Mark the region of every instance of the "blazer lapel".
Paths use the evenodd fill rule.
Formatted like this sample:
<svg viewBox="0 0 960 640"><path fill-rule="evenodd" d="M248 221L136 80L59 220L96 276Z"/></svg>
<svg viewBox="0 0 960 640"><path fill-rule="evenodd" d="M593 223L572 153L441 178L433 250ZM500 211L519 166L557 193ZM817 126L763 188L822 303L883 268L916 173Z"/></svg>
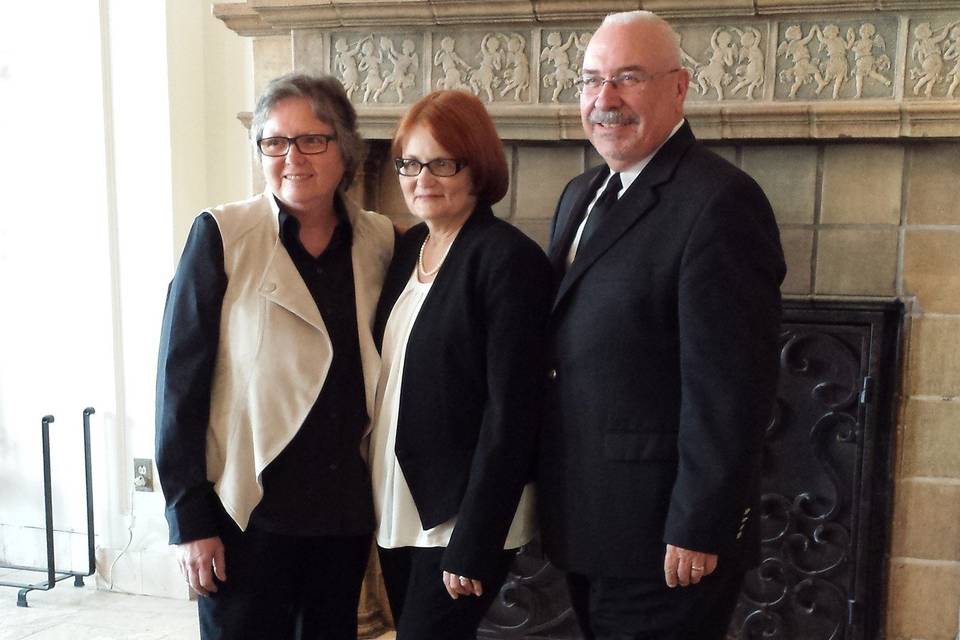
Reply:
<svg viewBox="0 0 960 640"><path fill-rule="evenodd" d="M378 350L382 349L382 344L386 323L395 303L405 287L417 262L419 249L427 233L426 224L419 223L406 231L397 244L390 267L387 273L379 300L373 332L375 344Z"/></svg>
<svg viewBox="0 0 960 640"><path fill-rule="evenodd" d="M578 248L576 258L562 278L553 305L554 310L577 280L614 244L635 224L655 206L659 199L656 188L671 179L679 161L695 140L688 123L684 122L680 129L659 149L649 163L610 211L604 224L596 230L588 242ZM587 197L596 190L596 178L587 192ZM601 180L605 173L600 172Z"/></svg>

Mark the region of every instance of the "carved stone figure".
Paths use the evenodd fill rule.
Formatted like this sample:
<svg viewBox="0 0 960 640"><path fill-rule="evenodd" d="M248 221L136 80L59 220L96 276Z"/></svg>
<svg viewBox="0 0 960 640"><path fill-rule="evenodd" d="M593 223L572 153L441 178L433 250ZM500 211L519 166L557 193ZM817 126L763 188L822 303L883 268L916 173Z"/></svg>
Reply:
<svg viewBox="0 0 960 640"><path fill-rule="evenodd" d="M709 56L709 62L698 70L697 77L698 86L701 94L705 95L712 89L716 90L718 101L723 100L723 87L728 85L732 79L731 74L726 70L733 65L737 54L736 46L732 44L732 35L727 31L721 28L716 28L710 39L711 49L706 51L706 55Z"/></svg>
<svg viewBox="0 0 960 640"><path fill-rule="evenodd" d="M960 26L955 26L950 31L950 36L951 42L944 53L944 61L950 61L957 60L952 69L946 74L946 78L950 83L945 96L952 98L957 87L960 86Z"/></svg>
<svg viewBox="0 0 960 640"><path fill-rule="evenodd" d="M805 37L799 25L791 25L784 31L785 39L778 47L777 55L782 56L793 62L793 67L780 71L779 76L781 82L793 82L789 92L789 98L796 98L798 90L812 79L817 83L816 93L819 94L828 83L824 78L818 66L819 59L812 59L808 46L813 37L821 32L819 27L814 25Z"/></svg>
<svg viewBox="0 0 960 640"><path fill-rule="evenodd" d="M441 38L440 47L434 55L434 65L441 67L443 72L442 77L438 79L436 84L438 89L450 89L469 90L469 86L465 83L461 69L466 70L470 69L469 65L455 52L455 39L449 36Z"/></svg>
<svg viewBox="0 0 960 640"><path fill-rule="evenodd" d="M675 40L680 54L681 66L687 71L689 79L688 84L689 88L697 88L697 84L695 80L696 76L696 69L701 66L701 63L684 50L682 46L682 36L679 32L675 32Z"/></svg>
<svg viewBox="0 0 960 640"><path fill-rule="evenodd" d="M919 95L922 88L925 97L931 97L935 85L944 79L941 73L945 65L944 53L941 48L941 44L947 39L949 29L957 23L949 23L935 33L929 22L924 22L917 25L914 30L915 41L911 49L911 59L918 63L918 67L913 67L910 71L910 78L917 80L913 88L913 95Z"/></svg>
<svg viewBox="0 0 960 640"><path fill-rule="evenodd" d="M334 67L337 74L346 91L348 98L352 100L353 94L360 86L360 73L357 56L363 43L369 40L373 37L369 35L350 46L345 38L338 38L334 45L336 52Z"/></svg>
<svg viewBox="0 0 960 640"><path fill-rule="evenodd" d="M396 91L398 98L398 102L402 103L404 99L403 90L414 86L416 81L416 75L419 69L419 57L416 51L416 43L410 39L405 39L402 44L402 52L397 52L392 39L384 37L380 39L381 55L393 64L393 69L387 74L382 83L373 96L375 102L379 101L381 94L388 89L392 89Z"/></svg>
<svg viewBox="0 0 960 640"><path fill-rule="evenodd" d="M576 50L573 67L578 76L581 73L585 52L592 36L592 32L583 32L576 36L575 35L574 43Z"/></svg>
<svg viewBox="0 0 960 640"><path fill-rule="evenodd" d="M840 35L840 28L834 24L827 24L817 36L820 42L819 51L826 50L827 60L819 65L826 83L833 82L833 89L832 96L834 100L838 99L842 88L846 82L849 70L849 65L847 53L852 46L854 40L852 32L848 33L848 37L845 41ZM822 89L818 89L818 95Z"/></svg>
<svg viewBox="0 0 960 640"><path fill-rule="evenodd" d="M540 54L540 62L547 62L553 65L554 71L543 74L542 81L544 87L554 87L551 101L557 103L563 90L573 87L574 82L577 77L578 72L572 67L568 51L578 39L577 34L571 34L564 44L560 32L552 32L547 35L547 45Z"/></svg>
<svg viewBox="0 0 960 640"><path fill-rule="evenodd" d="M500 73L504 63L504 53L501 48L501 41L499 36L489 32L482 38L479 56L480 64L478 68L470 71L469 83L474 94L479 96L481 91L485 93L488 102L494 102L494 89L499 87L501 83Z"/></svg>
<svg viewBox="0 0 960 640"><path fill-rule="evenodd" d="M764 61L764 56L761 46L761 32L754 27L746 27L744 31L733 27L732 30L740 36L740 46L738 60L740 64L736 69L735 74L737 82L731 92L734 96L742 89L746 88L746 95L749 100L755 99L753 94L754 90L762 86L765 72Z"/></svg>
<svg viewBox="0 0 960 640"><path fill-rule="evenodd" d="M876 33L876 26L871 23L864 23L859 30L859 39L855 40L851 47L855 57L855 65L852 73L855 77L856 85L855 98L861 98L863 93L863 87L865 79L869 78L881 83L887 87L891 86L892 81L880 73L891 68L890 58L886 54L874 55L874 48L885 51L885 43L883 37Z"/></svg>
<svg viewBox="0 0 960 640"><path fill-rule="evenodd" d="M381 71L381 61L380 52L376 49L372 35L362 42L360 52L360 60L358 66L358 70L365 74L361 83L363 90L362 102L367 103L372 96L376 102L377 93L382 84L383 78Z"/></svg>
<svg viewBox="0 0 960 640"><path fill-rule="evenodd" d="M514 90L514 100L520 101L522 92L529 89L530 67L528 56L526 50L526 40L522 35L512 34L507 41L506 68L504 74L505 82L500 92L501 97Z"/></svg>
<svg viewBox="0 0 960 640"><path fill-rule="evenodd" d="M574 36L574 43L576 50L575 56L573 64L573 69L577 77L581 76L584 57L586 49L594 32L583 32ZM575 95L579 98L580 94L580 90L578 86Z"/></svg>

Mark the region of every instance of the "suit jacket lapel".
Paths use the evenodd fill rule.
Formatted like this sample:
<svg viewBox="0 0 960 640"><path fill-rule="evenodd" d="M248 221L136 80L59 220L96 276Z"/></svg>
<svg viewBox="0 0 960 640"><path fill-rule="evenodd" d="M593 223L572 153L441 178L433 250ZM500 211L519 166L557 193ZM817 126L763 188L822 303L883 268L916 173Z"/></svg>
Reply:
<svg viewBox="0 0 960 640"><path fill-rule="evenodd" d="M556 231L549 247L548 256L557 273L562 273L565 268L566 256L577 228L582 221L581 213L585 208L609 172L606 167L600 167L589 181L585 189L576 194L571 196L572 205L565 208L557 213Z"/></svg>
<svg viewBox="0 0 960 640"><path fill-rule="evenodd" d="M694 141L693 135L688 123L684 122L680 129L664 144L608 214L605 223L595 231L589 242L578 248L576 258L562 278L553 305L554 310L576 281L614 244L635 224L653 208L659 199L655 188L671 179L679 161ZM597 189L593 181L592 188L587 191L587 198ZM601 176L607 175L601 171Z"/></svg>

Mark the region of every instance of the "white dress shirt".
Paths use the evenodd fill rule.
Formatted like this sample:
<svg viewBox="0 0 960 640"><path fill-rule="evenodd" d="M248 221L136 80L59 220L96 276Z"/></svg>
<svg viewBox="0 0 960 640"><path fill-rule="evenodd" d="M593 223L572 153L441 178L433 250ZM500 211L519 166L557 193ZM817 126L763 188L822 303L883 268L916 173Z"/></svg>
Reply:
<svg viewBox="0 0 960 640"><path fill-rule="evenodd" d="M622 186L617 195L617 199L625 193L663 145L680 129L684 121L682 118L674 127L666 139L653 152L625 170L619 172ZM614 172L611 172L597 190L587 207L587 211L578 228L567 255L566 260L566 266L569 267L574 261L583 230L594 206L606 187Z"/></svg>

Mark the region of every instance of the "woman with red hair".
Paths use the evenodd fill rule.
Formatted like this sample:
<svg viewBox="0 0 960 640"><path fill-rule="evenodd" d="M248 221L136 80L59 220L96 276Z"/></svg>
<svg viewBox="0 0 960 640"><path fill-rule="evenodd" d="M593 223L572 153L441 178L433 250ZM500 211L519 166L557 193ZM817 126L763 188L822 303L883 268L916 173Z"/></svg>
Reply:
<svg viewBox="0 0 960 640"><path fill-rule="evenodd" d="M421 220L400 239L383 290L373 330L382 354L371 449L378 550L399 640L473 639L482 618L503 583L515 552L535 534L532 492L527 487L540 414L540 385L545 378L543 336L552 294L552 269L540 248L516 228L494 216L491 207L508 192L509 171L495 126L479 98L461 91L435 91L415 103L399 124L392 149L404 199L411 213Z"/></svg>

